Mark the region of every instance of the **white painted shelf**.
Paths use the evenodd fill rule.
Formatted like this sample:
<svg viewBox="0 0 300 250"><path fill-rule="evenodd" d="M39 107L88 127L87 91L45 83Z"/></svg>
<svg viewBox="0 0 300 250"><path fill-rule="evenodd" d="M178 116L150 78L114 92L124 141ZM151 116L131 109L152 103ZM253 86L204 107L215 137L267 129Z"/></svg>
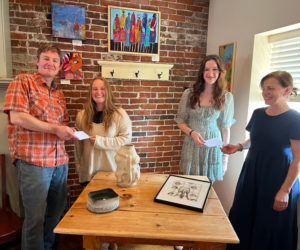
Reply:
<svg viewBox="0 0 300 250"><path fill-rule="evenodd" d="M13 79L14 78L0 78L0 90L6 90L8 86Z"/></svg>
<svg viewBox="0 0 300 250"><path fill-rule="evenodd" d="M169 70L174 66L170 64L150 63L139 63L127 62L105 61L98 61L98 63L101 67L102 76L106 78L132 79L145 80L162 80L164 81L169 80Z"/></svg>

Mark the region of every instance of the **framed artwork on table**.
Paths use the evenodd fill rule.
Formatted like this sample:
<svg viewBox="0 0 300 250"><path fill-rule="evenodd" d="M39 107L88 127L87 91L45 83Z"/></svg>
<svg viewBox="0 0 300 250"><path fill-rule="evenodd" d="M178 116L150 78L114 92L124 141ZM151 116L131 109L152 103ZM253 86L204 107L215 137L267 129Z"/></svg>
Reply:
<svg viewBox="0 0 300 250"><path fill-rule="evenodd" d="M227 87L228 91L232 92L234 77L235 57L236 46L236 42L232 42L230 43L224 44L219 46L219 55L221 58L223 62L226 72L225 78L227 82L228 86Z"/></svg>
<svg viewBox="0 0 300 250"><path fill-rule="evenodd" d="M85 8L80 6L73 5L69 5L51 2L52 12L52 33L54 37L68 38L82 40L86 39L85 34L86 29L85 22Z"/></svg>
<svg viewBox="0 0 300 250"><path fill-rule="evenodd" d="M154 11L138 9L126 8L122 7L108 6L108 52L115 53L133 54L146 55L159 56L160 48L160 31L161 15L159 11Z"/></svg>
<svg viewBox="0 0 300 250"><path fill-rule="evenodd" d="M159 191L154 199L155 202L157 202L198 211L203 212L208 196L211 186L211 181L206 181L179 176L173 175L169 175L167 179Z"/></svg>
<svg viewBox="0 0 300 250"><path fill-rule="evenodd" d="M81 53L73 52L62 52L63 60L61 72L60 77L61 79L72 80L81 80L82 78L82 55Z"/></svg>

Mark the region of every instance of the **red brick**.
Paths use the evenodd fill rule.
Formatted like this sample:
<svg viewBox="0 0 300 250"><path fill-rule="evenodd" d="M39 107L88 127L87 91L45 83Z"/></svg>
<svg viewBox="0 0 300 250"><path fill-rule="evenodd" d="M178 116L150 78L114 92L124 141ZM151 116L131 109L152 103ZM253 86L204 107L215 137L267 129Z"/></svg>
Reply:
<svg viewBox="0 0 300 250"><path fill-rule="evenodd" d="M156 148L151 147L153 148L144 147L146 148L136 148L136 151L140 153L143 152L156 152Z"/></svg>
<svg viewBox="0 0 300 250"><path fill-rule="evenodd" d="M143 109L156 109L156 104L142 104L141 107Z"/></svg>
<svg viewBox="0 0 300 250"><path fill-rule="evenodd" d="M140 142L141 141L153 141L156 139L153 137L141 137L137 140Z"/></svg>
<svg viewBox="0 0 300 250"><path fill-rule="evenodd" d="M175 62L174 58L162 57L161 60L162 63L171 63L171 64Z"/></svg>
<svg viewBox="0 0 300 250"><path fill-rule="evenodd" d="M166 102L162 99L149 99L149 103L157 103L155 104L159 103L163 103Z"/></svg>
<svg viewBox="0 0 300 250"><path fill-rule="evenodd" d="M27 35L22 33L23 34L17 33L15 33L11 32L11 40L15 40L14 39L18 40L22 40L25 39L23 40L27 39Z"/></svg>
<svg viewBox="0 0 300 250"><path fill-rule="evenodd" d="M128 98L136 98L137 97L137 93L131 93L125 92L127 93L120 93L120 97L125 98L125 97Z"/></svg>
<svg viewBox="0 0 300 250"><path fill-rule="evenodd" d="M166 110L172 109L172 105L168 105L164 104L165 105L157 105L157 109L161 109Z"/></svg>
<svg viewBox="0 0 300 250"><path fill-rule="evenodd" d="M150 147L160 147L164 145L164 142L148 142L147 146Z"/></svg>
<svg viewBox="0 0 300 250"><path fill-rule="evenodd" d="M165 121L157 120L159 121L149 121L149 125L164 125Z"/></svg>
<svg viewBox="0 0 300 250"><path fill-rule="evenodd" d="M181 22L185 22L186 20L184 16L170 15L169 14L169 19L174 21Z"/></svg>
<svg viewBox="0 0 300 250"><path fill-rule="evenodd" d="M151 89L153 90L151 91L156 92L168 92L168 88L166 87L155 87Z"/></svg>
<svg viewBox="0 0 300 250"><path fill-rule="evenodd" d="M162 157L163 156L162 152L156 152L154 153L147 153L147 156L150 157Z"/></svg>
<svg viewBox="0 0 300 250"><path fill-rule="evenodd" d="M21 0L15 0L16 3L20 3L31 4L40 4L40 0L25 0L27 1Z"/></svg>
<svg viewBox="0 0 300 250"><path fill-rule="evenodd" d="M154 6L158 6L161 7L159 6L168 7L168 3L165 1L160 1L150 0L150 5Z"/></svg>
<svg viewBox="0 0 300 250"><path fill-rule="evenodd" d="M134 92L150 92L151 90L151 88L149 87L134 87L133 91L134 89Z"/></svg>
<svg viewBox="0 0 300 250"><path fill-rule="evenodd" d="M134 115L150 115L150 111L144 110L135 110L134 113Z"/></svg>
<svg viewBox="0 0 300 250"><path fill-rule="evenodd" d="M103 33L94 32L93 38L98 39L107 39L107 34Z"/></svg>

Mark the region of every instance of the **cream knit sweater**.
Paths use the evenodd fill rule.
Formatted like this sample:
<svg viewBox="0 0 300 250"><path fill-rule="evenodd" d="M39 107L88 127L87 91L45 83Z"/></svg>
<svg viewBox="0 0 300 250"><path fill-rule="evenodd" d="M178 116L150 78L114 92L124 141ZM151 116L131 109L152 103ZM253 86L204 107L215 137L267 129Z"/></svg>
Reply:
<svg viewBox="0 0 300 250"><path fill-rule="evenodd" d="M93 176L99 171L116 171L116 165L114 157L118 149L122 146L130 143L131 141L132 128L130 119L125 110L119 107L118 112L114 112L112 123L106 132L103 123L97 124L93 122L92 128L89 134L91 136L96 135L96 140L93 146L88 139L75 142L76 150L75 156L76 162L76 169L79 176L79 181L82 182L90 181ZM77 114L76 121L76 128L81 131L83 122L82 121L84 110L82 110Z"/></svg>

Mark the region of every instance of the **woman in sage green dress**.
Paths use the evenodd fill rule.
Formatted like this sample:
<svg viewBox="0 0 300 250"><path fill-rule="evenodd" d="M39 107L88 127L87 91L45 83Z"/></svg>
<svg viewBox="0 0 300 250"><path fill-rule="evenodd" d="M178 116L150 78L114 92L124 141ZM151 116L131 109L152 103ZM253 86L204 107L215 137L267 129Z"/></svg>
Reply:
<svg viewBox="0 0 300 250"><path fill-rule="evenodd" d="M220 149L221 145L210 147L205 146L205 140L216 138L220 140L225 144L229 144L230 134L230 127L235 121L233 117L234 111L234 104L232 94L226 90L226 82L224 78L225 71L219 56L215 55L209 55L201 63L197 82L190 88L185 90L179 103L178 114L175 120L179 128L186 134L183 145L180 165L180 169L184 174L191 175L200 175L207 176L211 181L222 180L227 168L228 155L222 153Z"/></svg>

